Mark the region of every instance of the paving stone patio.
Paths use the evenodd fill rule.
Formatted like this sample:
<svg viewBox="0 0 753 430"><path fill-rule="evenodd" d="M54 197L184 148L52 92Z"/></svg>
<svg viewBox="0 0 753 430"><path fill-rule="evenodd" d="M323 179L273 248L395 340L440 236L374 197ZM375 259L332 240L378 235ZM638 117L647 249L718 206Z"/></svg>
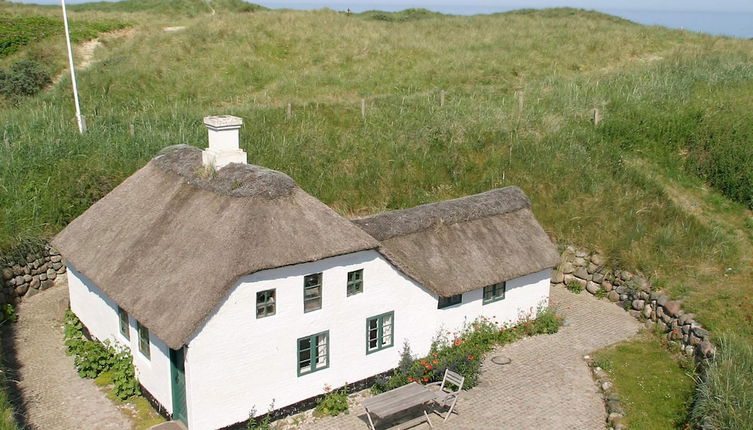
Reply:
<svg viewBox="0 0 753 430"><path fill-rule="evenodd" d="M516 430L575 429L580 430L605 429L606 414L602 399L586 365L583 356L608 345L627 339L637 333L640 324L624 310L605 300L598 300L589 294L576 295L562 288L552 288L551 296L567 323L557 334L535 336L497 349L488 355L482 366L481 384L461 395L457 407L458 415L454 415L444 424L438 415L430 415L435 429L472 430L481 429ZM323 430L368 429L363 408L359 406L348 415L324 418L302 428L310 430ZM491 362L491 358L500 355L511 358L512 362L507 365L498 365ZM429 429L428 424L422 423L412 428L420 430ZM384 429L377 423L377 430Z"/></svg>

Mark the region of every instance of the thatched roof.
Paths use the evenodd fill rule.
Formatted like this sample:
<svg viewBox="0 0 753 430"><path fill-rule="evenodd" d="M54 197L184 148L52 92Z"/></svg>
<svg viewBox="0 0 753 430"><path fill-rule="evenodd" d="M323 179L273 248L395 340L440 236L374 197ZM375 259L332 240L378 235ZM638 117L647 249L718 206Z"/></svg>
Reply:
<svg viewBox="0 0 753 430"><path fill-rule="evenodd" d="M471 196L394 211L352 221L382 243L380 252L403 272L439 295L447 297L557 266L559 259L557 250L532 213L529 200L518 187L507 187Z"/></svg>
<svg viewBox="0 0 753 430"><path fill-rule="evenodd" d="M306 262L378 247L377 241L327 206L298 187L292 179L281 173L253 165L231 164L202 179L201 150L186 147L158 156L69 224L52 242L69 263L91 280L111 298L172 348L180 348L216 307L239 278L261 270Z"/></svg>

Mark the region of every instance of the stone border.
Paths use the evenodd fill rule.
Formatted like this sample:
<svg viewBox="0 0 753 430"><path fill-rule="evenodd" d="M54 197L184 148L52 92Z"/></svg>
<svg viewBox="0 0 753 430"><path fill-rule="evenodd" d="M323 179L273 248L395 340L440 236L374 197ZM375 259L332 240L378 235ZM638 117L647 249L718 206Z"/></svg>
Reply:
<svg viewBox="0 0 753 430"><path fill-rule="evenodd" d="M663 292L654 289L649 280L640 273L633 273L617 267L610 267L605 257L597 252L588 252L569 245L561 255L561 262L552 275L551 286L565 288L572 283L599 298L605 298L623 308L638 320L644 322L647 328L661 332L669 341L677 344L686 356L695 358L696 365L715 356L715 347L710 340L711 334L696 321L694 315L684 312L679 301L672 301ZM608 416L607 423L610 429L621 430L628 428L622 422L624 410L617 394L612 390L613 384L604 370L594 366L591 357L585 355L584 359L591 369L595 380L603 396Z"/></svg>
<svg viewBox="0 0 753 430"><path fill-rule="evenodd" d="M607 413L607 424L610 430L624 430L628 427L622 422L624 418L624 408L618 394L613 389L614 385L606 371L600 367L594 365L594 360L588 355L583 357L590 369L604 400Z"/></svg>
<svg viewBox="0 0 753 430"><path fill-rule="evenodd" d="M60 253L48 244L41 250L34 253L28 253L25 257L12 260L0 266L0 304L16 304L24 297L30 297L53 286L53 282L59 274L65 273L66 269Z"/></svg>

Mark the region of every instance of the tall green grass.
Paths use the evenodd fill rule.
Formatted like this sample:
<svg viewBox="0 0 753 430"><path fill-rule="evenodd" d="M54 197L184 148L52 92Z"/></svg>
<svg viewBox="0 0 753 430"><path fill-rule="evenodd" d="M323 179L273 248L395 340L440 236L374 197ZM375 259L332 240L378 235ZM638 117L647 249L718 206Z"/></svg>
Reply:
<svg viewBox="0 0 753 430"><path fill-rule="evenodd" d="M697 384L695 400L691 415L698 425L709 430L746 429L753 428L753 346L739 337L734 335L720 336L717 342L718 346L717 353L714 360L709 361Z"/></svg>

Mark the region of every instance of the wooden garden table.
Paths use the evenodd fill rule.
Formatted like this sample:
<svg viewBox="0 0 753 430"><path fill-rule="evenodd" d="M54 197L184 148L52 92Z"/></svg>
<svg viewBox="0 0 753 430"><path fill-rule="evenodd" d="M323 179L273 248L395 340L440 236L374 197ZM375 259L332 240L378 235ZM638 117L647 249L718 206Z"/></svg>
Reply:
<svg viewBox="0 0 753 430"><path fill-rule="evenodd" d="M363 403L371 429L376 430L371 415L375 415L379 419L383 419L388 416L407 410L434 400L437 394L425 386L414 382L370 398L364 399ZM433 428L428 415L424 409L423 414L430 427Z"/></svg>

